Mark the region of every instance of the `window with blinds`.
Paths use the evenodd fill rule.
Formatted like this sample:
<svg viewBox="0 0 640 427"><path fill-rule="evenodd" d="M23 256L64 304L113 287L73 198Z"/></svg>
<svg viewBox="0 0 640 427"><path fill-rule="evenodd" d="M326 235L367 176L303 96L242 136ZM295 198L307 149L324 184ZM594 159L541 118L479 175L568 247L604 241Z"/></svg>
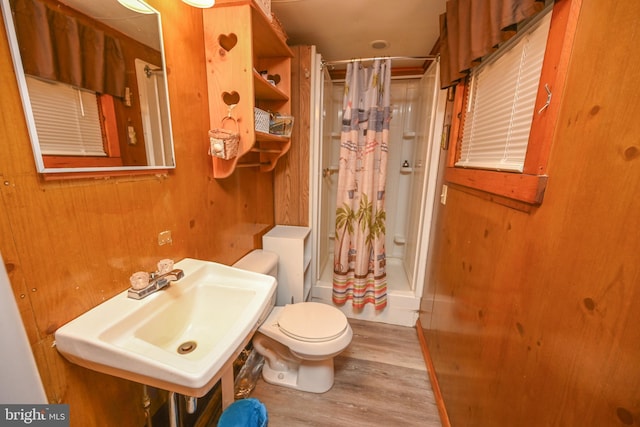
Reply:
<svg viewBox="0 0 640 427"><path fill-rule="evenodd" d="M104 142L97 96L93 92L72 87L61 83L44 81L27 75L26 80L40 146L43 155L64 156L107 156Z"/></svg>
<svg viewBox="0 0 640 427"><path fill-rule="evenodd" d="M455 165L459 167L522 172L526 155L535 102L544 58L551 17L551 12L546 12L544 16L532 23L506 45L489 58L471 74L461 141L460 156Z"/></svg>

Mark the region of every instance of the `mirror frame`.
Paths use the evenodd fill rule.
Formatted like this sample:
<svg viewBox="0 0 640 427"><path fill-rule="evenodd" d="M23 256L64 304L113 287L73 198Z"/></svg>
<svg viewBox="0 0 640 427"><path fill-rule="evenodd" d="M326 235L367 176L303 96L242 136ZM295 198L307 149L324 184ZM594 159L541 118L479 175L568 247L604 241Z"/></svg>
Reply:
<svg viewBox="0 0 640 427"><path fill-rule="evenodd" d="M173 165L157 166L105 166L83 167L45 167L43 156L41 151L25 75L11 8L9 0L0 0L2 12L15 74L17 82L36 166L37 172L54 179L81 178L95 176L106 177L110 176L144 174L153 174L166 173L170 170L176 168L175 149L173 134L167 76L166 75L166 63L161 15L158 11L143 0L137 0L143 3L156 15L158 22L158 32L163 73L165 74L164 83L166 95L166 109L168 117L167 125L173 161Z"/></svg>

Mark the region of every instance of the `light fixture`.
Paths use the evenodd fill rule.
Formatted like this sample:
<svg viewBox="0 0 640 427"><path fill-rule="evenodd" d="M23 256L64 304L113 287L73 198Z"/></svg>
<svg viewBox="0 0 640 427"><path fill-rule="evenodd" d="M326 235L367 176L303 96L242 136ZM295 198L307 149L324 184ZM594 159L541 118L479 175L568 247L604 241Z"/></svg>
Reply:
<svg viewBox="0 0 640 427"><path fill-rule="evenodd" d="M191 6L199 8L209 8L215 5L215 0L181 0L185 3Z"/></svg>
<svg viewBox="0 0 640 427"><path fill-rule="evenodd" d="M139 0L117 0L121 5L129 9L138 13L145 14L151 14L156 12L148 6L143 1ZM181 0L186 4L194 7L201 8L209 8L215 5L215 0Z"/></svg>
<svg viewBox="0 0 640 427"><path fill-rule="evenodd" d="M144 3L138 0L117 0L121 5L135 12L143 14L151 14L156 13L151 8Z"/></svg>

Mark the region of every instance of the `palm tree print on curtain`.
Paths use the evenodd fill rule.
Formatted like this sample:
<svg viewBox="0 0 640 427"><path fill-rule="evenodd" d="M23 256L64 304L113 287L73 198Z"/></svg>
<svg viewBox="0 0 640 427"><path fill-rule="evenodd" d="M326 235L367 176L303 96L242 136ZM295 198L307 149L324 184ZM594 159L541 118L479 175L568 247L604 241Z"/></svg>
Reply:
<svg viewBox="0 0 640 427"><path fill-rule="evenodd" d="M367 304L374 304L376 310L385 309L387 302L387 293L385 247L385 191L390 119L390 82L391 60L375 60L372 67L364 67L357 61L348 64L344 90L342 127L340 149L334 257L333 302L341 306L351 299L354 309L362 309Z"/></svg>

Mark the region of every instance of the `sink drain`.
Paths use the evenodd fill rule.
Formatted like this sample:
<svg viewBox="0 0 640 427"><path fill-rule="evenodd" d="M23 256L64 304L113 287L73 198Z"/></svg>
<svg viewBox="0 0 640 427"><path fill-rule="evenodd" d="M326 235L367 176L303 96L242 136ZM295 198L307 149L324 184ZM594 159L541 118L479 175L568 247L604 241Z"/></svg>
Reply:
<svg viewBox="0 0 640 427"><path fill-rule="evenodd" d="M188 341L179 345L177 351L180 354L187 354L193 351L194 351L198 344L194 341Z"/></svg>

